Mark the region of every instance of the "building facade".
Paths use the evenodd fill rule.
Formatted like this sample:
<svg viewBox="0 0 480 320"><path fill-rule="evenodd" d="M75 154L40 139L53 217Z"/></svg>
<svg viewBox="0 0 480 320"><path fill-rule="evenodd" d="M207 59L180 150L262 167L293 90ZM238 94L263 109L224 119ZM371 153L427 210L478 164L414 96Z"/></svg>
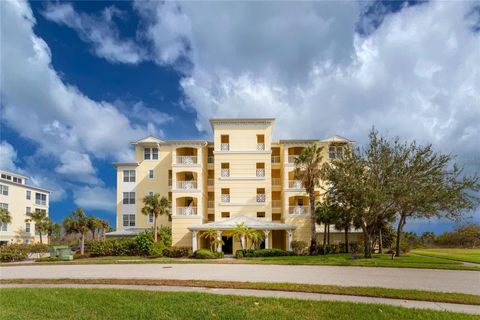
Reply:
<svg viewBox="0 0 480 320"><path fill-rule="evenodd" d="M145 195L158 193L171 201L171 217L161 216L157 224L172 226L173 246L189 246L194 250L208 247L208 241L202 233L209 229L214 229L225 244L218 249L230 254L241 247L239 241L231 236L231 230L240 223L264 232L265 240L262 247L290 249L291 241L300 240L308 242L311 237L309 200L301 182L294 177L294 159L307 145L316 144L323 147L323 161L343 156L343 150L351 141L337 136L324 140L288 140L272 141L273 119L212 119L213 141L163 141L152 136L132 143L135 148L135 163L114 163L117 170L117 231L112 236L129 235L153 226L153 218L141 214L142 200ZM320 187L317 191L318 198L321 191Z"/></svg>
<svg viewBox="0 0 480 320"><path fill-rule="evenodd" d="M31 186L26 184L28 177L14 173L4 171L0 171L0 207L8 211L12 219L11 223L5 224L0 224L0 244L23 243L33 243L40 242L40 237L35 231L35 224L33 221L25 222L30 217L32 212L41 211L48 213L50 193L48 190ZM47 237L43 237L43 243L48 243Z"/></svg>

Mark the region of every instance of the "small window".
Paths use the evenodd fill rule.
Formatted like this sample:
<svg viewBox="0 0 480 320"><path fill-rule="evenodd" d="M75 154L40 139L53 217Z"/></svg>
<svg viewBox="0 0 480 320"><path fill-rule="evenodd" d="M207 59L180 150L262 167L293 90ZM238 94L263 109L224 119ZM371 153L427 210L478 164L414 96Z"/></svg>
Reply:
<svg viewBox="0 0 480 320"><path fill-rule="evenodd" d="M46 209L35 208L35 212L42 212L46 213Z"/></svg>
<svg viewBox="0 0 480 320"><path fill-rule="evenodd" d="M229 218L230 216L230 212L222 212L221 214L222 218Z"/></svg>
<svg viewBox="0 0 480 320"><path fill-rule="evenodd" d="M329 149L329 159L343 159L344 155L344 147L342 146L330 146Z"/></svg>
<svg viewBox="0 0 480 320"><path fill-rule="evenodd" d="M149 148L144 148L144 160L150 160L151 158L151 149Z"/></svg>
<svg viewBox="0 0 480 320"><path fill-rule="evenodd" d="M152 224L154 222L154 218L153 214L149 214L148 217L148 223Z"/></svg>
<svg viewBox="0 0 480 320"><path fill-rule="evenodd" d="M27 200L31 200L31 191L27 190L26 193L26 198Z"/></svg>
<svg viewBox="0 0 480 320"><path fill-rule="evenodd" d="M158 148L152 148L152 159L154 160L158 160Z"/></svg>
<svg viewBox="0 0 480 320"><path fill-rule="evenodd" d="M136 180L136 175L135 170L124 170L123 173L123 181L126 182L135 182Z"/></svg>
<svg viewBox="0 0 480 320"><path fill-rule="evenodd" d="M8 196L9 191L9 187L6 185L0 185L0 194L7 196Z"/></svg>
<svg viewBox="0 0 480 320"><path fill-rule="evenodd" d="M30 240L28 239L24 239L24 244L29 244L30 242Z"/></svg>
<svg viewBox="0 0 480 320"><path fill-rule="evenodd" d="M148 173L149 179L154 179L154 170L152 169L151 170L150 169Z"/></svg>
<svg viewBox="0 0 480 320"><path fill-rule="evenodd" d="M6 203L0 203L0 208L2 208L6 210L8 210L8 204Z"/></svg>
<svg viewBox="0 0 480 320"><path fill-rule="evenodd" d="M135 204L135 192L123 192L123 204Z"/></svg>
<svg viewBox="0 0 480 320"><path fill-rule="evenodd" d="M123 226L126 227L135 227L135 214L124 214L123 217Z"/></svg>
<svg viewBox="0 0 480 320"><path fill-rule="evenodd" d="M26 215L29 216L31 215L31 207L26 207Z"/></svg>
<svg viewBox="0 0 480 320"><path fill-rule="evenodd" d="M265 212L257 212L257 218L265 218Z"/></svg>
<svg viewBox="0 0 480 320"><path fill-rule="evenodd" d="M0 223L0 231L7 231L8 224L4 223Z"/></svg>
<svg viewBox="0 0 480 320"><path fill-rule="evenodd" d="M13 177L13 182L15 182L21 184L22 184L22 179L21 178Z"/></svg>
<svg viewBox="0 0 480 320"><path fill-rule="evenodd" d="M152 191L148 191L148 195L150 196L153 196L154 194L154 192Z"/></svg>
<svg viewBox="0 0 480 320"><path fill-rule="evenodd" d="M30 233L31 231L30 227L31 229L30 223L27 222L25 225L25 231L26 233Z"/></svg>

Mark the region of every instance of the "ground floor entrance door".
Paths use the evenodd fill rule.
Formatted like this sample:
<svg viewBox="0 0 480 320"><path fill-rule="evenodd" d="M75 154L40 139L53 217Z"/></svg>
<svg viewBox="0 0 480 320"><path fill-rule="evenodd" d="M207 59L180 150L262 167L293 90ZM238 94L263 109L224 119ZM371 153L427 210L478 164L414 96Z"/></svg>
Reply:
<svg viewBox="0 0 480 320"><path fill-rule="evenodd" d="M222 236L222 239L224 243L222 246L222 250L224 253L225 254L233 254L233 237L229 236Z"/></svg>

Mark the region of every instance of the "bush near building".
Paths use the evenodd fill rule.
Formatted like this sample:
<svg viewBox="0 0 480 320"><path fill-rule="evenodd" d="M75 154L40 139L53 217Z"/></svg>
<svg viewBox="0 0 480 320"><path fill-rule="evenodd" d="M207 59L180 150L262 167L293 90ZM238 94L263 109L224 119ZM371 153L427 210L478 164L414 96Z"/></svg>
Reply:
<svg viewBox="0 0 480 320"><path fill-rule="evenodd" d="M36 253L43 253L48 252L48 245L44 244L13 244L9 245L0 246L0 261L5 262L22 261L28 258L29 254Z"/></svg>
<svg viewBox="0 0 480 320"><path fill-rule="evenodd" d="M213 252L207 249L200 249L196 251L195 250L193 257L197 259L217 259L225 257L223 252Z"/></svg>
<svg viewBox="0 0 480 320"><path fill-rule="evenodd" d="M293 253L295 252L278 249L248 249L244 250L237 250L235 254L236 259L237 258L242 258L247 257L245 258L254 257L265 257L286 256L291 256L296 255Z"/></svg>

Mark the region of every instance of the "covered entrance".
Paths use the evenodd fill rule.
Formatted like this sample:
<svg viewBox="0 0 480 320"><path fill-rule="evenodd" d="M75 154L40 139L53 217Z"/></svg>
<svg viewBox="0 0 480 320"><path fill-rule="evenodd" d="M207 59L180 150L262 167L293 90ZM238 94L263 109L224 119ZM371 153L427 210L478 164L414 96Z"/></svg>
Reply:
<svg viewBox="0 0 480 320"><path fill-rule="evenodd" d="M222 236L222 239L224 243L222 247L224 254L233 254L233 237L231 236Z"/></svg>

